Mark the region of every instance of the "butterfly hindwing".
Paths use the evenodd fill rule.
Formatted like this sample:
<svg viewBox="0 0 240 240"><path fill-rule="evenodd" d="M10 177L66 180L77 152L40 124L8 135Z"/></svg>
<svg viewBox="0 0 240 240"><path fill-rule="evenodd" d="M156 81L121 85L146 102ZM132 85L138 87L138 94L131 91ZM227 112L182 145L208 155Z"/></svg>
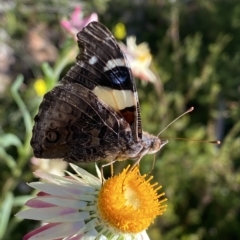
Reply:
<svg viewBox="0 0 240 240"><path fill-rule="evenodd" d="M87 162L98 161L104 159L113 159L120 154L122 142L130 143L132 138L131 134L131 130L128 124L120 116L116 111L114 111L105 104L100 102L96 95L84 87L76 83L70 83L58 86L45 95L38 114L35 118L35 125L33 131L33 137L31 141L34 151L36 157L45 158L63 158L68 161L75 162Z"/></svg>

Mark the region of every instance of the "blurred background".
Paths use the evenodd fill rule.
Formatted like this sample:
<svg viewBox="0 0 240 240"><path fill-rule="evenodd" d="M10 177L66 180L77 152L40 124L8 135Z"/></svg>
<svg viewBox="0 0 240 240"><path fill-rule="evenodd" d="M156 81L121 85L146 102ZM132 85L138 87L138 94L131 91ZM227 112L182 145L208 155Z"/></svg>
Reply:
<svg viewBox="0 0 240 240"><path fill-rule="evenodd" d="M136 80L140 102L143 129L153 134L157 134L174 119L193 105L195 110L183 117L162 133L160 137L170 142L157 154L154 168L151 174L162 185L168 199L168 209L162 216L158 217L148 230L151 240L215 240L240 239L240 203L239 199L240 181L240 47L240 0L210 0L91 0L87 1L59 0L44 0L40 1L28 0L0 0L0 176L0 239L21 239L26 233L39 226L38 222L18 219L14 216L34 193L25 183L35 180L31 171L39 168L49 170L57 174L62 173L66 166L63 162L48 162L34 158L29 142L32 134L33 119L44 94L52 89L74 63L78 51L75 34L90 21L98 19L110 29L127 55ZM141 162L141 169L144 174L150 171L155 157L151 155L143 158ZM219 145L171 139L179 137L203 140L221 140L223 144ZM94 173L94 164L84 164L84 168ZM122 167L128 163L117 163L116 168Z"/></svg>

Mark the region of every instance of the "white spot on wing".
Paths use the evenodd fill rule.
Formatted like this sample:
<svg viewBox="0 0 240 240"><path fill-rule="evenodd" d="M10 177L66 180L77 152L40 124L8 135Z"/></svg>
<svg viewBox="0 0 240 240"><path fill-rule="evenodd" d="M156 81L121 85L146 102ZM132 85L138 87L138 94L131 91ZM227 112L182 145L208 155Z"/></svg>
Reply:
<svg viewBox="0 0 240 240"><path fill-rule="evenodd" d="M109 60L104 68L104 71L107 71L113 69L114 67L121 66L126 66L126 64L125 59L121 58L117 58L119 59L113 59Z"/></svg>
<svg viewBox="0 0 240 240"><path fill-rule="evenodd" d="M122 110L126 108L127 107L131 107L136 105L135 99L134 97L134 93L130 90L112 90L113 92L113 94L117 102L118 108L120 110Z"/></svg>
<svg viewBox="0 0 240 240"><path fill-rule="evenodd" d="M92 56L89 60L89 64L94 65L98 60L99 59L95 56Z"/></svg>
<svg viewBox="0 0 240 240"><path fill-rule="evenodd" d="M107 104L114 108L117 112L119 110L116 102L114 97L112 93L112 89L106 87L102 87L98 86L93 89L94 94L96 95L103 101Z"/></svg>
<svg viewBox="0 0 240 240"><path fill-rule="evenodd" d="M136 105L136 101L134 93L130 90L117 90L111 89L107 87L102 87L98 86L93 89L94 94L95 94L103 101L107 104L114 108L114 110L119 111L124 109L127 107L137 106Z"/></svg>

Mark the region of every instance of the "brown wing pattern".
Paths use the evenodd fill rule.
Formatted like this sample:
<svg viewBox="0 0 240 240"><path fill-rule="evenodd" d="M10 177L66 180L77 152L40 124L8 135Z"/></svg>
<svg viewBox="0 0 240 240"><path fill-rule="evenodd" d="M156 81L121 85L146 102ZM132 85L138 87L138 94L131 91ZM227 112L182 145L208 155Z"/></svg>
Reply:
<svg viewBox="0 0 240 240"><path fill-rule="evenodd" d="M99 22L92 22L80 32L78 34L78 42L80 50L80 53L77 57L77 63L73 66L64 79L65 82L76 82L92 90L98 86L121 91L123 96L115 101L121 101L123 105L128 106L127 111L128 114L123 114L125 113L124 109L114 109L120 112L131 127L134 140L137 141L142 138L142 132L141 119L138 104L138 96L136 90L135 82L133 77L127 60L113 36L109 30ZM131 91L132 93L132 99L126 98L124 95L126 90ZM134 103L129 107L129 99ZM108 104L107 100L103 100ZM111 62L110 66L107 65Z"/></svg>
<svg viewBox="0 0 240 240"><path fill-rule="evenodd" d="M97 22L92 22L78 34L78 42L80 49L80 53L77 57L77 61L67 74L53 90L46 94L39 108L39 112L35 118L35 124L33 130L33 135L31 142L36 157L45 158L63 158L67 161L76 162L93 162L105 159L105 160L112 161L118 158L124 159L135 155L143 147L139 143L142 138L142 134L141 121L135 83L125 57L113 36L109 30L101 24Z"/></svg>
<svg viewBox="0 0 240 240"><path fill-rule="evenodd" d="M105 159L111 161L129 144L131 144L131 131L129 126L119 114L109 108L87 89L80 85L73 83L55 87L51 92L46 94L42 103L40 106L38 115L35 118L35 125L33 131L33 136L31 142L36 157L45 158L63 158L68 161L75 162L91 162Z"/></svg>

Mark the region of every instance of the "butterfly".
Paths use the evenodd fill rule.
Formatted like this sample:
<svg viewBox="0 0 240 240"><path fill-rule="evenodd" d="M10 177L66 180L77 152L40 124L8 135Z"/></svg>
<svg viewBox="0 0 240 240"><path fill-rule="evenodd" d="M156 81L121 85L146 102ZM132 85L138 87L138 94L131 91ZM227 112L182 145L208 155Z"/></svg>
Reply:
<svg viewBox="0 0 240 240"><path fill-rule="evenodd" d="M115 161L119 161L131 159L139 162L144 155L157 152L167 141L160 140L158 137L142 131L140 111L137 91L134 79L126 57L120 48L116 40L111 33L105 26L98 22L92 22L80 32L77 35L80 52L76 58L76 62L62 79L57 86L53 88L50 92L46 93L40 106L38 114L34 117L35 123L31 143L35 156L39 158L46 158L51 159L62 158L66 161L75 163L82 162L96 162L101 160L105 160L111 163Z"/></svg>

